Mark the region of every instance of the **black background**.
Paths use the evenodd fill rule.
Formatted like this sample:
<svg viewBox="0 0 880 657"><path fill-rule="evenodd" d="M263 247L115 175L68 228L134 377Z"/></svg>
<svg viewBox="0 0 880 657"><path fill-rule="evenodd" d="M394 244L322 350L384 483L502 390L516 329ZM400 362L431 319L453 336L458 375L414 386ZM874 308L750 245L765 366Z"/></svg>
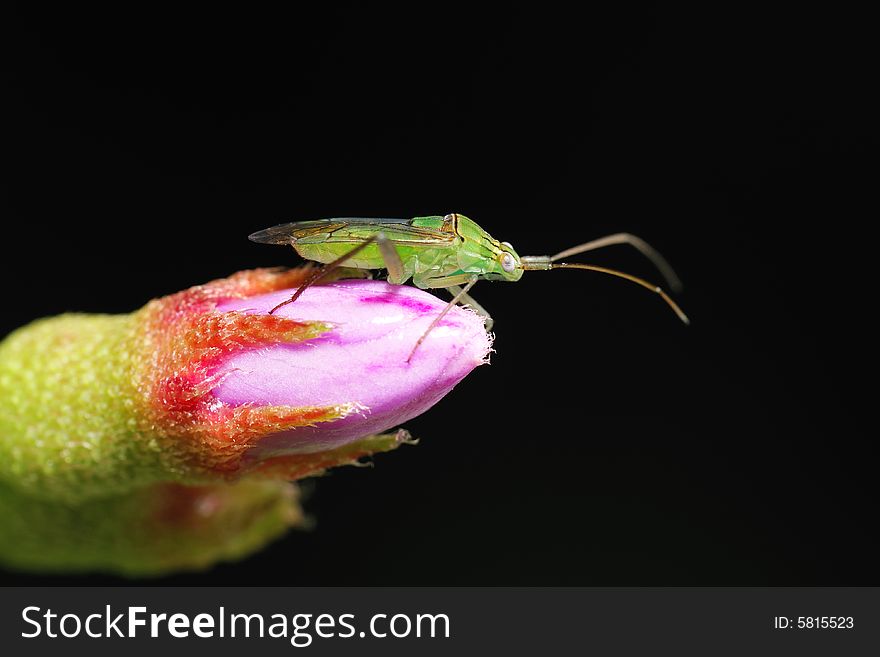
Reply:
<svg viewBox="0 0 880 657"><path fill-rule="evenodd" d="M525 254L549 253L610 232L630 230L658 246L686 281L682 304L694 322L686 329L656 298L634 286L586 272L530 273L515 285L480 283L474 294L496 317L496 354L429 412L406 424L422 444L377 457L375 469L342 469L307 485L315 531L293 533L252 558L205 572L156 580L162 584L877 585L875 451L866 420L873 403L873 269L878 167L877 41L871 17L846 9L614 6L563 13L544 4L496 12L445 2L390 9L327 2L304 10L130 5L4 8L3 120L3 333L38 317L67 311L128 312L153 298L245 268L297 263L295 253L247 242L248 233L279 222L333 216L410 216L460 211ZM639 255L617 246L587 260L657 278ZM6 573L6 583L120 583L112 577L32 578Z"/></svg>

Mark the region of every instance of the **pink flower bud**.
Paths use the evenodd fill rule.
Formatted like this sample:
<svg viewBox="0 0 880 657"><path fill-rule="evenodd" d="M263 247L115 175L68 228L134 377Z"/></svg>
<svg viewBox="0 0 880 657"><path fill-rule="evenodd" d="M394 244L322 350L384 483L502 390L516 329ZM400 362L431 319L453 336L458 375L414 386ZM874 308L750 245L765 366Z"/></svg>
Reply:
<svg viewBox="0 0 880 657"><path fill-rule="evenodd" d="M284 454L317 452L332 449L371 434L379 433L419 415L436 403L487 356L490 344L481 318L469 310L456 306L435 326L408 361L414 346L448 302L416 288L391 285L383 281L347 280L308 288L296 302L280 307L274 315L302 322L322 322L333 327L312 339L287 344L281 343L238 351L222 361L214 373L220 382L212 391L217 400L234 408L245 404L300 407L330 407L346 409L337 419L292 429L261 438L247 454L246 461ZM264 314L292 294L291 288L242 299L229 299L218 304L217 311Z"/></svg>
<svg viewBox="0 0 880 657"><path fill-rule="evenodd" d="M290 297L307 274L307 269L284 271L258 270L244 272L153 301L137 314L133 382L141 391L147 432L160 438L166 458L173 458L175 470L197 476L234 478L252 471L293 480L379 450L393 448L403 437L382 446L365 439L397 425L429 409L487 357L491 342L479 315L457 306L440 320L413 354L417 342L448 302L417 288L361 279L338 281L309 287L297 300L269 314L273 307Z"/></svg>

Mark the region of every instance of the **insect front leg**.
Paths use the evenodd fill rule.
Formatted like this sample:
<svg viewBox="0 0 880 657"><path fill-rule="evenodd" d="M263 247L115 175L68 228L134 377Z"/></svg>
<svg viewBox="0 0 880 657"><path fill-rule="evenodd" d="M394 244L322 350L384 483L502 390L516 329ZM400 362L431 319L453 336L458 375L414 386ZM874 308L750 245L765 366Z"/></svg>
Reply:
<svg viewBox="0 0 880 657"><path fill-rule="evenodd" d="M465 297L467 297L467 293L479 279L476 275L463 275L468 277L468 281L463 288L458 288L456 284L445 286L448 289L455 287L458 291L452 299L432 322L416 343L409 355L406 362L409 363L418 348L434 328L451 309L454 306ZM445 279L443 278L460 280L463 276L456 276L452 277L444 277L432 280L432 284ZM434 287L443 287L442 283L438 285L434 285Z"/></svg>
<svg viewBox="0 0 880 657"><path fill-rule="evenodd" d="M494 324L494 320L485 308L480 305L474 298L462 290L460 286L454 285L446 288L453 296L453 298L457 298L462 305L467 305L483 319L486 330L490 332Z"/></svg>

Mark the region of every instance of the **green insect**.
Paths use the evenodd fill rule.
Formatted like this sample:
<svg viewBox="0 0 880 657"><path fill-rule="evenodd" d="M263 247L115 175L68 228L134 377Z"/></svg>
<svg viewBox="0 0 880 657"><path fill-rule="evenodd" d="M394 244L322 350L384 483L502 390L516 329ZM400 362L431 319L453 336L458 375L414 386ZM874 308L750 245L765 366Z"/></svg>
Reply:
<svg viewBox="0 0 880 657"><path fill-rule="evenodd" d="M595 271L626 279L659 294L684 323L689 323L688 318L663 289L642 279L623 272L589 264L557 262L564 258L615 244L628 244L636 248L655 264L673 291L681 288L679 279L664 258L642 239L627 233L618 233L587 242L551 256L519 256L509 243L497 241L472 220L459 213L442 216L430 216L407 219L363 218L337 218L281 224L252 234L248 238L259 243L291 245L302 258L325 264L306 279L291 297L273 308L270 313L296 300L304 290L334 269L341 267L364 269L387 269L389 283L400 285L410 279L421 289L446 288L454 297L420 338L409 355L410 359L424 339L449 310L459 302L466 303L483 317L488 331L492 325L491 316L467 294L478 280L519 281L524 271L574 268Z"/></svg>

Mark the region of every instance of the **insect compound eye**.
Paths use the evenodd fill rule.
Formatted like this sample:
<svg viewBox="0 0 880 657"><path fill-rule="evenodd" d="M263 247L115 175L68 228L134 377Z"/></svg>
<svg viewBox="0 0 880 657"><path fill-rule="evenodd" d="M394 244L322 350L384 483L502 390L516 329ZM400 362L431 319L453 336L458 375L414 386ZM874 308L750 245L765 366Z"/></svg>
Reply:
<svg viewBox="0 0 880 657"><path fill-rule="evenodd" d="M501 266L504 271L509 273L514 271L515 267L515 262L513 256L509 253L505 252L501 257L500 262Z"/></svg>

